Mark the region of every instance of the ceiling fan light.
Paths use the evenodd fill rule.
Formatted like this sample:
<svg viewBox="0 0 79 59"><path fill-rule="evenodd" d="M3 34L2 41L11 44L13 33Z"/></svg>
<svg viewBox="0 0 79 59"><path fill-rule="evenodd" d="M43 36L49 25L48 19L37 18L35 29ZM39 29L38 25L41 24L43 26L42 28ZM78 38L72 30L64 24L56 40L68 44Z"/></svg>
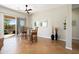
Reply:
<svg viewBox="0 0 79 59"><path fill-rule="evenodd" d="M28 7L28 5L25 6Z"/></svg>

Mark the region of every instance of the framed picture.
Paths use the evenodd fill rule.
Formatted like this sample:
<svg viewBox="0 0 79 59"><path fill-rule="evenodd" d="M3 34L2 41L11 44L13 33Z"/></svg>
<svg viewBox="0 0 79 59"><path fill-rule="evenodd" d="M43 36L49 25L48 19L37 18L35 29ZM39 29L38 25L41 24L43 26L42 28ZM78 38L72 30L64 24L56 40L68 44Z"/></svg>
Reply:
<svg viewBox="0 0 79 59"><path fill-rule="evenodd" d="M35 21L34 24L35 27L39 27L39 21Z"/></svg>
<svg viewBox="0 0 79 59"><path fill-rule="evenodd" d="M34 26L37 26L36 23L37 22L34 22Z"/></svg>
<svg viewBox="0 0 79 59"><path fill-rule="evenodd" d="M34 24L35 27L47 27L48 25L48 21L35 21Z"/></svg>
<svg viewBox="0 0 79 59"><path fill-rule="evenodd" d="M40 27L42 27L42 22L40 22Z"/></svg>
<svg viewBox="0 0 79 59"><path fill-rule="evenodd" d="M48 25L48 21L44 21L41 23L42 27L47 27Z"/></svg>

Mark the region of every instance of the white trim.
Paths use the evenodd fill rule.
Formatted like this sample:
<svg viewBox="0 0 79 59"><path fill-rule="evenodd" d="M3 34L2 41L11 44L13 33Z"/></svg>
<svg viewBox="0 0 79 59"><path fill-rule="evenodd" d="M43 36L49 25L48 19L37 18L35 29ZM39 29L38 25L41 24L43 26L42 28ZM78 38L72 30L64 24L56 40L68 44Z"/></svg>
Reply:
<svg viewBox="0 0 79 59"><path fill-rule="evenodd" d="M79 40L79 37L75 37L71 38L74 39Z"/></svg>
<svg viewBox="0 0 79 59"><path fill-rule="evenodd" d="M15 34L17 37L17 18L16 16L14 20L16 21L15 28Z"/></svg>
<svg viewBox="0 0 79 59"><path fill-rule="evenodd" d="M58 40L65 41L67 40L61 39Z"/></svg>
<svg viewBox="0 0 79 59"><path fill-rule="evenodd" d="M39 37L51 39L51 37L50 37L38 36Z"/></svg>
<svg viewBox="0 0 79 59"><path fill-rule="evenodd" d="M44 37L47 38L51 39L51 37Z"/></svg>
<svg viewBox="0 0 79 59"><path fill-rule="evenodd" d="M66 49L72 50L72 48L70 47L66 47Z"/></svg>
<svg viewBox="0 0 79 59"><path fill-rule="evenodd" d="M50 37L38 36L39 37L51 39L51 37ZM57 39L65 42L67 40L61 39ZM55 38L54 37L54 39L55 39Z"/></svg>

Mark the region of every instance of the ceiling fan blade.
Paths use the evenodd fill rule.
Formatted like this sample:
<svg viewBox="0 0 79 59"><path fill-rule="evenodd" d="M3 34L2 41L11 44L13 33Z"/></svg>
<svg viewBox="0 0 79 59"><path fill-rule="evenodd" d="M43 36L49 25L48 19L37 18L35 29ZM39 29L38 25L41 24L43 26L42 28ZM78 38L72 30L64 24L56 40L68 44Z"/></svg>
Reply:
<svg viewBox="0 0 79 59"><path fill-rule="evenodd" d="M28 9L28 11L32 11L32 9Z"/></svg>
<svg viewBox="0 0 79 59"><path fill-rule="evenodd" d="M29 14L28 10L27 13Z"/></svg>

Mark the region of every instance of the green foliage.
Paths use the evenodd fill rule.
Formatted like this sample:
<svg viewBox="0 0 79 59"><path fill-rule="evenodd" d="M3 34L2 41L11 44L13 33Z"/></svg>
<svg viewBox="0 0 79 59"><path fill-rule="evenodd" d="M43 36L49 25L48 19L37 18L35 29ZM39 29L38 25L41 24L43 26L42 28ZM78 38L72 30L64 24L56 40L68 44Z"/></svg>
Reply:
<svg viewBox="0 0 79 59"><path fill-rule="evenodd" d="M4 34L8 34L14 31L15 29L15 25L10 25L10 20L4 19Z"/></svg>
<svg viewBox="0 0 79 59"><path fill-rule="evenodd" d="M4 21L4 25L9 25L9 23L10 21L6 19Z"/></svg>

